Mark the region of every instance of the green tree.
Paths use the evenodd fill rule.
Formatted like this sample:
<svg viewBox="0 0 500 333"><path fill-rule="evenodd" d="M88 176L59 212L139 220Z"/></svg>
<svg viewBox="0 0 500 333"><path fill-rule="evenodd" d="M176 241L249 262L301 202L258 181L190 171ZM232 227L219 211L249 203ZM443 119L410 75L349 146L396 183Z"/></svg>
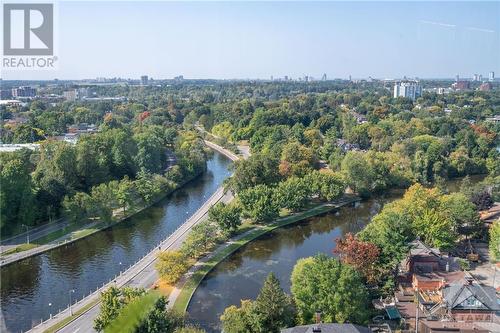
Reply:
<svg viewBox="0 0 500 333"><path fill-rule="evenodd" d="M267 277L254 303L253 307L255 326L255 331L263 333L279 333L282 328L293 326L295 322L295 309L291 298L283 291L278 280L272 272Z"/></svg>
<svg viewBox="0 0 500 333"><path fill-rule="evenodd" d="M124 214L127 210L127 208L133 206L135 197L136 199L134 182L132 181L127 176L120 181L116 193L116 197L118 202L123 209Z"/></svg>
<svg viewBox="0 0 500 333"><path fill-rule="evenodd" d="M341 169L345 176L347 183L352 190L358 193L363 196L369 196L373 190L372 185L373 173L371 168L366 162L364 158L363 153L350 151L346 155L343 160L341 164Z"/></svg>
<svg viewBox="0 0 500 333"><path fill-rule="evenodd" d="M489 233L489 247L491 259L492 261L496 262L500 261L500 220L498 220L494 222L490 228Z"/></svg>
<svg viewBox="0 0 500 333"><path fill-rule="evenodd" d="M237 192L253 187L260 184L271 185L277 183L281 178L281 177L278 171L279 160L271 156L257 153L250 156L247 160L237 161L235 163L235 171L229 182L229 186Z"/></svg>
<svg viewBox="0 0 500 333"><path fill-rule="evenodd" d="M266 333L279 332L283 328L294 325L296 312L291 297L286 294L282 289L279 282L272 272L267 277L255 301L245 300L241 300L241 307L231 306L226 308L220 319L223 325L224 332L231 333Z"/></svg>
<svg viewBox="0 0 500 333"><path fill-rule="evenodd" d="M16 153L17 154L0 154L0 231L4 232L9 229L11 231L22 224L29 225L33 224L35 217L35 211L33 206L36 205L32 180L30 174L30 164L28 158Z"/></svg>
<svg viewBox="0 0 500 333"><path fill-rule="evenodd" d="M132 301L145 294L145 289L129 288L119 288L113 286L101 293L101 301L100 312L98 316L94 321L94 329L101 332L107 326L115 319L116 319L124 306Z"/></svg>
<svg viewBox="0 0 500 333"><path fill-rule="evenodd" d="M181 251L185 256L196 259L200 257L210 250L220 241L219 232L217 225L210 221L204 221L192 227L187 237L183 243L181 247Z"/></svg>
<svg viewBox="0 0 500 333"><path fill-rule="evenodd" d="M222 323L223 331L227 333L253 333L255 332L253 324L253 305L252 301L248 300L241 300L241 306L237 307L233 305L226 308L220 318Z"/></svg>
<svg viewBox="0 0 500 333"><path fill-rule="evenodd" d="M463 193L452 193L451 194L442 196L440 199L442 209L452 221L454 230L457 232L470 234L474 232L478 232L481 227L481 223L479 217L476 207Z"/></svg>
<svg viewBox="0 0 500 333"><path fill-rule="evenodd" d="M137 153L135 156L135 162L139 170L142 170L146 172L159 173L165 166L166 157L165 152L166 149L162 129L156 126L149 126L142 131L142 132L135 134L133 138L137 145Z"/></svg>
<svg viewBox="0 0 500 333"><path fill-rule="evenodd" d="M305 177L306 182L313 194L318 196L322 200L327 201L331 201L336 199L340 197L344 194L346 186L342 176L340 174L329 171L313 171Z"/></svg>
<svg viewBox="0 0 500 333"><path fill-rule="evenodd" d="M113 217L113 209L117 207L118 205L116 194L116 191L118 187L118 181L112 181L108 183L102 183L98 185L93 187L91 191L91 196L95 211L101 222L108 222L112 221Z"/></svg>
<svg viewBox="0 0 500 333"><path fill-rule="evenodd" d="M65 196L63 203L64 213L70 222L75 222L84 221L93 215L94 211L94 204L91 196L86 193L82 192L78 192L71 197Z"/></svg>
<svg viewBox="0 0 500 333"><path fill-rule="evenodd" d="M292 273L291 280L292 284L291 289L298 312L298 317L301 323L307 324L312 322L314 313L319 309L322 311L322 317L325 322L336 322L343 323L348 321L353 323L364 324L369 314L367 307L367 291L359 274L350 266L341 264L337 259L327 257L326 255L317 255L319 256L300 259L295 265Z"/></svg>
<svg viewBox="0 0 500 333"><path fill-rule="evenodd" d="M291 177L286 180L279 183L275 191L275 199L278 205L281 207L289 209L293 211L297 211L303 208L307 203L310 198L311 194L311 189L308 183L303 179L296 177Z"/></svg>
<svg viewBox="0 0 500 333"><path fill-rule="evenodd" d="M74 193L75 189L78 185L78 179L75 164L76 156L74 147L65 142L52 142L41 145L40 150L40 159L32 176L35 184L38 188L37 199L40 203L42 207L46 207L54 212L58 212L62 201L65 195Z"/></svg>
<svg viewBox="0 0 500 333"><path fill-rule="evenodd" d="M312 171L316 163L316 158L312 149L308 148L297 142L290 142L283 147L279 168L280 174L286 177L295 176L302 177L311 171Z"/></svg>
<svg viewBox="0 0 500 333"><path fill-rule="evenodd" d="M209 220L217 224L222 232L228 234L234 233L241 224L240 213L241 215L241 209L238 205L232 204L228 205L222 202L220 202L214 206L209 209Z"/></svg>
<svg viewBox="0 0 500 333"><path fill-rule="evenodd" d="M140 323L134 333L171 333L175 332L184 325L185 320L183 316L171 309L167 309L168 301L165 296L160 296L157 300L152 310L148 314Z"/></svg>
<svg viewBox="0 0 500 333"><path fill-rule="evenodd" d="M279 207L274 199L274 189L271 188L265 185L258 185L239 192L238 197L240 202L241 202L244 214L258 222L269 222L279 216Z"/></svg>

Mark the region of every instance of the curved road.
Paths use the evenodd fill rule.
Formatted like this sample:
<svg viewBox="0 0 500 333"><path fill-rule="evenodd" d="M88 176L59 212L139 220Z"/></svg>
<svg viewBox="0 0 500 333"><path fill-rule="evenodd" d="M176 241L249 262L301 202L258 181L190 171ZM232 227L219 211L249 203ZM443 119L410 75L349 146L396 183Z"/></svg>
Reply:
<svg viewBox="0 0 500 333"><path fill-rule="evenodd" d="M158 276L155 267L156 258L159 251L178 249L182 244L188 233L192 227L206 219L208 211L211 207L220 201L228 203L233 197L230 192L225 192L221 185L216 191L190 218L168 237L136 263L116 278L80 301L72 306L72 311L76 312L95 303L95 305L57 332L73 333L80 332L95 332L92 327L94 318L100 313L99 300L101 292L113 285L120 287L125 286L149 288L158 280ZM52 318L42 323L28 332L42 332L70 316L70 308L67 308ZM234 161L240 159L237 155L209 141L204 142L211 148L218 151ZM248 153L244 153L246 158Z"/></svg>

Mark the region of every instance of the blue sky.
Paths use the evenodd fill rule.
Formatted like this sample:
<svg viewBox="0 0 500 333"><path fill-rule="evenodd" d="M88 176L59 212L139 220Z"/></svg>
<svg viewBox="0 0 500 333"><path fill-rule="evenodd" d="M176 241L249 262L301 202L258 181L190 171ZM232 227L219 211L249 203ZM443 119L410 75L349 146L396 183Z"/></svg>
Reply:
<svg viewBox="0 0 500 333"><path fill-rule="evenodd" d="M319 78L325 72L329 78L363 77L392 78L405 76L426 78L463 76L468 77L477 72L486 76L491 69L500 75L500 2L222 2L60 2L58 12L59 69L54 72L3 72L4 79L74 79L104 77L137 78L144 73L154 78L169 78L181 74L188 78L267 78L287 75L293 77L308 75Z"/></svg>

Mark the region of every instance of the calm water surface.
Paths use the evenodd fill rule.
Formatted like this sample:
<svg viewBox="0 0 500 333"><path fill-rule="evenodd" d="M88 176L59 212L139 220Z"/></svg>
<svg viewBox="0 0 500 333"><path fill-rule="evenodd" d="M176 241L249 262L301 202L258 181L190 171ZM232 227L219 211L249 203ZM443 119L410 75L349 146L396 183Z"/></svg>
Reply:
<svg viewBox="0 0 500 333"><path fill-rule="evenodd" d="M219 318L225 308L231 305L239 305L241 299L255 299L262 285L265 278L270 272L274 272L286 292L290 293L290 276L297 259L312 256L318 253L324 253L332 255L332 251L335 246L335 239L349 232L355 233L359 231L369 222L372 217L380 211L383 205L402 196L403 191L394 191L389 194L364 201L354 207L345 207L324 216L311 218L296 224L273 231L246 245L215 267L202 282L196 291L188 307L188 312L192 321L198 324L208 332L220 332L220 323ZM458 191L460 180L449 181L447 186L450 191ZM483 178L481 177L471 177L473 183Z"/></svg>
<svg viewBox="0 0 500 333"><path fill-rule="evenodd" d="M82 298L135 262L171 233L200 207L215 191L230 174L229 168L232 162L221 154L215 153L207 163L208 170L205 174L157 204L123 223L77 242L19 262L1 269L1 308L0 331L17 332L28 330L42 318L47 319L50 314L67 307L69 303L69 290L74 289L73 300Z"/></svg>

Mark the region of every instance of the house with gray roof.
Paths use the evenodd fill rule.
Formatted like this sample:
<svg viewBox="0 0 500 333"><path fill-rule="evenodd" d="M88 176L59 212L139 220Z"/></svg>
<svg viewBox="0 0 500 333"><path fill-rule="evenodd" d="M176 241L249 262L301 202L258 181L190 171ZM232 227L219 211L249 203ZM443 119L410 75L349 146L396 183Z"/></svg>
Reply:
<svg viewBox="0 0 500 333"><path fill-rule="evenodd" d="M281 330L281 333L370 333L372 332L368 327L352 324L324 323L319 324L305 325L284 329Z"/></svg>
<svg viewBox="0 0 500 333"><path fill-rule="evenodd" d="M500 305L494 288L490 286L484 286L474 282L470 278L465 284L452 284L446 287L442 291L443 299L446 304L448 311L452 318L458 321L464 321L468 322L475 321L492 321L496 312L500 311Z"/></svg>

